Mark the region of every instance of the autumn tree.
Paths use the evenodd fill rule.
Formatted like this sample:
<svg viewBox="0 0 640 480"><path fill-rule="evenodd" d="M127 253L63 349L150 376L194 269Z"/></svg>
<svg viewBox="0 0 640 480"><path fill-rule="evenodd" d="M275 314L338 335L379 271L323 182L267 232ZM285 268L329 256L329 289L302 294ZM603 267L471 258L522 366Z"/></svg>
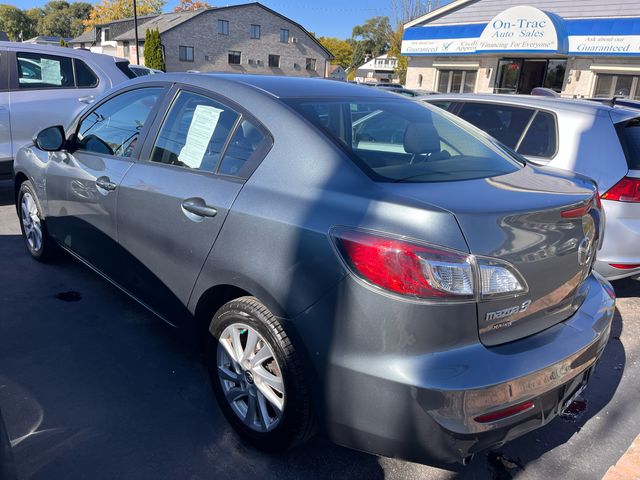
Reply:
<svg viewBox="0 0 640 480"><path fill-rule="evenodd" d="M88 19L84 22L85 30L89 30L97 25L125 18L133 17L133 2L130 0L101 0L101 4L96 4L93 8ZM165 4L165 0L137 0L137 12L138 16L162 13L162 8Z"/></svg>
<svg viewBox="0 0 640 480"><path fill-rule="evenodd" d="M145 66L154 69L165 71L166 68L163 55L159 30L157 29L146 29L144 52L144 58Z"/></svg>
<svg viewBox="0 0 640 480"><path fill-rule="evenodd" d="M334 57L333 64L337 64L346 69L351 65L351 61L353 54L353 46L350 42L336 38L330 37L319 37L319 42L328 50L332 53Z"/></svg>
<svg viewBox="0 0 640 480"><path fill-rule="evenodd" d="M14 41L19 41L27 39L36 35L36 31L35 26L28 16L21 10L14 6L0 4L0 31L6 32L10 39Z"/></svg>
<svg viewBox="0 0 640 480"><path fill-rule="evenodd" d="M178 5L174 8L174 12L179 12L195 10L201 8L209 8L212 6L205 1L197 0L180 0Z"/></svg>

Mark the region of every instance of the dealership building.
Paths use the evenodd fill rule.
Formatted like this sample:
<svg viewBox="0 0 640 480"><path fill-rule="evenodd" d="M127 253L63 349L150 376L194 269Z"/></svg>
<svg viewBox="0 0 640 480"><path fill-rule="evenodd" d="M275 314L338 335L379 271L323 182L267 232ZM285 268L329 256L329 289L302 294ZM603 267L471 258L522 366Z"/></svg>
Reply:
<svg viewBox="0 0 640 480"><path fill-rule="evenodd" d="M640 99L640 0L567 0L531 1L526 5L507 0L456 0L406 24L402 45L402 54L409 57L406 87L444 92L511 93L530 93L534 87L548 87L568 97L608 97L617 96Z"/></svg>

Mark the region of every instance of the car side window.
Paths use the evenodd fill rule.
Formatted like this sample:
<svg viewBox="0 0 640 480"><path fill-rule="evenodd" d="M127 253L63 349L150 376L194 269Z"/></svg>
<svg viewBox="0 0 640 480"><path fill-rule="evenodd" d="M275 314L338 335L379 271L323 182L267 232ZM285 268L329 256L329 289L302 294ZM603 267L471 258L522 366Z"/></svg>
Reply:
<svg viewBox="0 0 640 480"><path fill-rule="evenodd" d="M545 158L550 158L555 154L557 146L557 133L555 118L551 113L539 111L533 120L526 134L517 149L517 152L523 155L527 155Z"/></svg>
<svg viewBox="0 0 640 480"><path fill-rule="evenodd" d="M78 129L76 141L78 150L122 157L130 157L134 150L140 134L148 117L163 91L162 87L148 87L125 92L110 99L93 109L81 122Z"/></svg>
<svg viewBox="0 0 640 480"><path fill-rule="evenodd" d="M515 148L535 110L504 105L469 102L463 105L458 116L491 135L505 145L511 148Z"/></svg>
<svg viewBox="0 0 640 480"><path fill-rule="evenodd" d="M208 97L193 92L181 91L175 99L161 128L151 154L151 161L210 172L215 172L227 140L239 117L238 113L232 109Z"/></svg>
<svg viewBox="0 0 640 480"><path fill-rule="evenodd" d="M75 72L76 78L76 83L77 87L82 88L92 88L98 85L99 81L97 77L93 71L83 61L78 59L74 59Z"/></svg>
<svg viewBox="0 0 640 480"><path fill-rule="evenodd" d="M247 119L243 119L234 133L225 152L219 168L218 173L226 175L231 175L246 178L248 174L246 167L254 155L258 154L262 146L266 143L267 138L257 125Z"/></svg>
<svg viewBox="0 0 640 480"><path fill-rule="evenodd" d="M16 57L17 61L18 85L20 89L41 88L75 88L72 59L66 57L34 53L21 52L17 52Z"/></svg>

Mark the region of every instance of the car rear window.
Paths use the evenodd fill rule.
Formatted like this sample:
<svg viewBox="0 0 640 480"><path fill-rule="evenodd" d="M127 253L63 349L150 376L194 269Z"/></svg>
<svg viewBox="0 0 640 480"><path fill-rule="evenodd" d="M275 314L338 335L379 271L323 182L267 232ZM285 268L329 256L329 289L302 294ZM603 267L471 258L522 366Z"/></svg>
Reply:
<svg viewBox="0 0 640 480"><path fill-rule="evenodd" d="M127 61L117 61L116 64L117 68L130 79L136 78L137 76L129 67L129 62Z"/></svg>
<svg viewBox="0 0 640 480"><path fill-rule="evenodd" d="M468 127L452 115L443 112L439 109L398 97L394 99L357 100L349 99L292 99L286 100L295 110L348 151L361 167L379 181L418 182L456 181L491 177L509 173L521 168L521 164L486 136Z"/></svg>
<svg viewBox="0 0 640 480"><path fill-rule="evenodd" d="M629 121L617 124L616 127L625 155L629 169L636 170L640 170L640 117L639 117Z"/></svg>
<svg viewBox="0 0 640 480"><path fill-rule="evenodd" d="M75 70L76 78L76 83L77 87L82 88L92 88L97 86L99 82L97 77L89 67L82 61L78 59L74 59Z"/></svg>
<svg viewBox="0 0 640 480"><path fill-rule="evenodd" d="M534 111L530 109L500 105L469 102L464 104L460 110L458 116L478 127L510 148L515 148L530 119L532 118Z"/></svg>

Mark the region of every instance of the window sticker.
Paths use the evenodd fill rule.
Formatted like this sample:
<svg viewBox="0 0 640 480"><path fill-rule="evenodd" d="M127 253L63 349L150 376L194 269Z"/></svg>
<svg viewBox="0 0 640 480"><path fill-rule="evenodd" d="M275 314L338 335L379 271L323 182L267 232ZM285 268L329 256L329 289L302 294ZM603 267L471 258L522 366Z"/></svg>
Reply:
<svg viewBox="0 0 640 480"><path fill-rule="evenodd" d="M219 119L220 115L223 110L207 105L197 105L194 112L188 131L185 145L181 150L178 159L183 163L191 168L200 168L204 157Z"/></svg>
<svg viewBox="0 0 640 480"><path fill-rule="evenodd" d="M43 58L40 60L41 72L41 78L42 82L51 85L62 86L62 79L61 66L60 61Z"/></svg>

